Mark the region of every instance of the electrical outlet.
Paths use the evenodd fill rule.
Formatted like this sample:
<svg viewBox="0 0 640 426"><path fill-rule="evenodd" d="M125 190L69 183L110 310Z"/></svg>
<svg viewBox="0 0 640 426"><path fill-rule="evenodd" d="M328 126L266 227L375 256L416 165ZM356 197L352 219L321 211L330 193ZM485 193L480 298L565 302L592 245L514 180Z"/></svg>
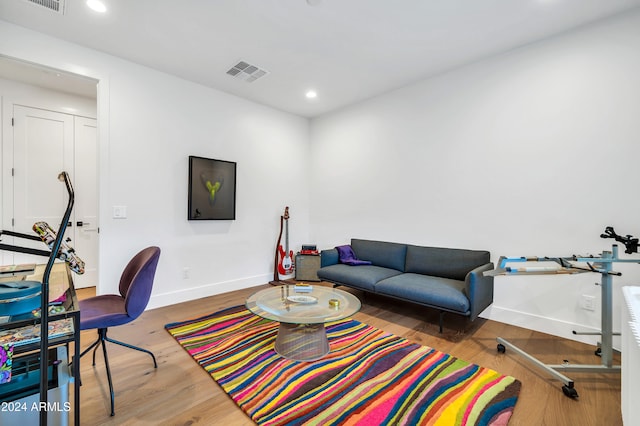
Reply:
<svg viewBox="0 0 640 426"><path fill-rule="evenodd" d="M596 300L595 296L587 295L582 295L581 303L581 307L585 310L591 311L595 311L596 307Z"/></svg>
<svg viewBox="0 0 640 426"><path fill-rule="evenodd" d="M183 279L189 279L190 277L190 268L188 267L184 267L182 272Z"/></svg>

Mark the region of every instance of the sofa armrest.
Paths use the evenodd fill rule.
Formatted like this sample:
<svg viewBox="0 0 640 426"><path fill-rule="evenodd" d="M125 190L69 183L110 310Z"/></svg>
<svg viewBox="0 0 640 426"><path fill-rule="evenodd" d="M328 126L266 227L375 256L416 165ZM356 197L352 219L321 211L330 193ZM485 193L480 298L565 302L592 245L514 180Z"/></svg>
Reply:
<svg viewBox="0 0 640 426"><path fill-rule="evenodd" d="M322 250L321 253L321 267L329 266L331 265L338 264L339 262L339 257L337 249L333 248L333 249Z"/></svg>
<svg viewBox="0 0 640 426"><path fill-rule="evenodd" d="M494 283L493 276L484 276L482 272L494 269L493 263L489 263L474 269L465 276L466 294L470 302L470 318L472 321L476 319L481 312L493 303Z"/></svg>

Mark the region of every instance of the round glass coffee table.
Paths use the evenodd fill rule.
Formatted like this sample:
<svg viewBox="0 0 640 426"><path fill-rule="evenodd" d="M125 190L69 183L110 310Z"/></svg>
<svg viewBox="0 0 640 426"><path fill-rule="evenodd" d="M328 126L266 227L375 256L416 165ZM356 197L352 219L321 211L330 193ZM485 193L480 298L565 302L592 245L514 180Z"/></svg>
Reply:
<svg viewBox="0 0 640 426"><path fill-rule="evenodd" d="M246 307L255 314L280 323L275 345L275 351L285 358L298 361L311 361L319 359L326 355L330 350L325 328L325 323L343 319L357 312L361 306L359 299L350 293L334 288L317 285L307 287L290 285L282 285L258 291L249 297L246 302Z"/></svg>

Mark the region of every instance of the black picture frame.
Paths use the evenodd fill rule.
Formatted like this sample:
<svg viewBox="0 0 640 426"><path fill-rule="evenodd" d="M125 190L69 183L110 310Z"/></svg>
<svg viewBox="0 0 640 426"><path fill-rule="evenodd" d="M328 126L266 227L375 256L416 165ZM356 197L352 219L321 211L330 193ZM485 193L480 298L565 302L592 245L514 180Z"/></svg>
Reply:
<svg viewBox="0 0 640 426"><path fill-rule="evenodd" d="M188 215L188 220L235 220L236 194L236 163L234 162L194 156L189 156Z"/></svg>

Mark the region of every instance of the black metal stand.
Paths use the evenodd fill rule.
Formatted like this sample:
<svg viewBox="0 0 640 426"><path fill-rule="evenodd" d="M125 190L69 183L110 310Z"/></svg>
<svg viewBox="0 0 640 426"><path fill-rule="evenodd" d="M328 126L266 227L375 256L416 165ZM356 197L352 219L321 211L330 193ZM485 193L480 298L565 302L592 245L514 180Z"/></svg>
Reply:
<svg viewBox="0 0 640 426"><path fill-rule="evenodd" d="M49 341L48 337L49 315L48 309L49 297L49 282L50 274L64 238L64 236L74 204L74 191L67 173L64 171L58 175L58 179L65 183L69 197L68 203L62 220L57 232L56 238L51 248L51 251L40 250L4 244L0 244L0 250L4 250L48 257L48 261L42 278L40 315L40 400L39 413L41 426L47 426L48 392L48 349ZM10 231L2 231L0 234L39 241L41 240L39 237ZM79 424L79 416L76 415L76 424ZM74 373L74 379L75 381L77 376ZM74 369L79 368L75 364Z"/></svg>
<svg viewBox="0 0 640 426"><path fill-rule="evenodd" d="M58 179L64 182L66 186L69 198L66 210L60 225L44 271L41 296L41 317L40 352L41 356L40 361L40 426L47 426L48 380L48 313L49 291L49 278L58 252L62 243L67 226L74 204L74 192L68 174L63 171L58 175Z"/></svg>
<svg viewBox="0 0 640 426"><path fill-rule="evenodd" d="M48 257L50 256L51 252L49 251L30 248L0 243L0 250L3 250L41 256ZM37 236L10 231L4 230L0 231L0 235L3 235L38 241L41 241L41 238Z"/></svg>
<svg viewBox="0 0 640 426"><path fill-rule="evenodd" d="M279 252L278 250L281 243L282 234L283 232L284 216L280 216L280 227L279 236L277 240L275 248L274 263L274 273L273 280L268 283L274 285L283 285L283 283L280 279L278 269L278 263L279 257L278 259Z"/></svg>

